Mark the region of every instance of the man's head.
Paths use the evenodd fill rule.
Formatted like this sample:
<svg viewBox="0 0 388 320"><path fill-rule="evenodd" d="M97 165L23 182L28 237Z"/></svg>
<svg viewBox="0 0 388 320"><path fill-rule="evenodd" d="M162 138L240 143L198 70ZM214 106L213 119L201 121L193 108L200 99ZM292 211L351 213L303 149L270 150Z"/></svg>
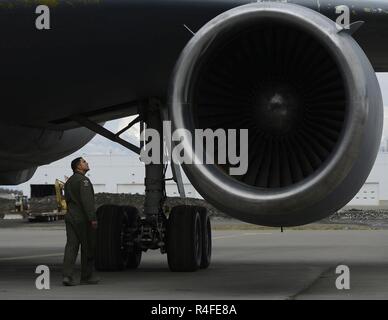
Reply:
<svg viewBox="0 0 388 320"><path fill-rule="evenodd" d="M81 157L74 159L71 163L71 167L73 171L74 172L78 172L84 174L90 170L89 167L88 162L87 164L86 160Z"/></svg>

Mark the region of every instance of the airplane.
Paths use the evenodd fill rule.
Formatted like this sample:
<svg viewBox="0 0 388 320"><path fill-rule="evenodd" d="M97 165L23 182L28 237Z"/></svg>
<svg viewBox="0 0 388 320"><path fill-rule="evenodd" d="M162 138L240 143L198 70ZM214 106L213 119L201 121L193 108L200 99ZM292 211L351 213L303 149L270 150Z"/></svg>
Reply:
<svg viewBox="0 0 388 320"><path fill-rule="evenodd" d="M50 28L36 29L38 1L0 0L0 98L2 109L0 124L0 184L16 185L29 180L38 166L50 163L75 152L99 134L140 154L140 148L122 139L120 135L134 123L161 132L163 121L171 120L173 128L192 131L198 128L249 129L249 168L243 176L230 176L226 169L232 164L181 164L184 172L205 200L232 217L258 225L281 227L303 225L331 215L349 202L365 182L375 161L381 139L383 122L383 105L381 92L375 73L388 71L388 0L298 0L266 1L231 0L71 0L45 1L50 9ZM97 210L99 222L96 261L97 270L119 270L139 267L143 251L158 250L167 254L169 268L174 272L193 271L210 267L212 247L210 221L205 208L185 205L172 208L168 216L164 206L165 195L166 164L146 164L144 218L134 207L106 205ZM111 132L102 126L105 121L139 115L121 132ZM182 198L184 194L179 165L171 163Z"/></svg>

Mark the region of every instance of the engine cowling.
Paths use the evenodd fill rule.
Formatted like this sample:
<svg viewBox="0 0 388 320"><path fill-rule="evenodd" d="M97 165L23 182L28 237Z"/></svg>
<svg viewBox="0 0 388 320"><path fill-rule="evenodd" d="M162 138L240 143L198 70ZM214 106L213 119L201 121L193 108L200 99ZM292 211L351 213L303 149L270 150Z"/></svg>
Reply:
<svg viewBox="0 0 388 320"><path fill-rule="evenodd" d="M348 203L360 189L367 178L376 158L381 139L383 120L383 104L379 85L373 69L366 55L348 32L340 31L333 21L310 9L291 4L269 2L245 5L223 13L202 27L184 49L176 65L170 88L169 114L175 129L186 129L191 132L197 128L249 129L249 164L247 173L241 176L230 176L224 165L184 164L183 169L192 183L205 199L224 212L243 221L266 226L290 226L306 224L328 216ZM188 137L184 137L186 151L195 153L194 145Z"/></svg>
<svg viewBox="0 0 388 320"><path fill-rule="evenodd" d="M25 182L32 178L38 166L53 162L73 153L88 143L95 135L95 133L85 128L76 128L63 131L57 131L48 129L9 125L2 124L0 128L0 184L5 185L17 185Z"/></svg>

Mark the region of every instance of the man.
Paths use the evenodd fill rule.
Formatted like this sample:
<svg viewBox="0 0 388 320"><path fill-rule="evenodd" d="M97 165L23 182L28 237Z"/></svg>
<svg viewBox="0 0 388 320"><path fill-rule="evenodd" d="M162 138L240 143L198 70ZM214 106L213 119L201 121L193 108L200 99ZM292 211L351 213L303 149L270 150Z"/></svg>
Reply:
<svg viewBox="0 0 388 320"><path fill-rule="evenodd" d="M74 174L68 179L65 185L65 198L67 203L68 211L65 218L67 240L64 258L63 283L66 286L72 286L76 285L74 278L74 268L80 245L81 247L81 284L97 284L100 280L93 275L97 222L95 210L94 193L93 185L85 175L90 170L88 164L82 157L72 160L71 167Z"/></svg>

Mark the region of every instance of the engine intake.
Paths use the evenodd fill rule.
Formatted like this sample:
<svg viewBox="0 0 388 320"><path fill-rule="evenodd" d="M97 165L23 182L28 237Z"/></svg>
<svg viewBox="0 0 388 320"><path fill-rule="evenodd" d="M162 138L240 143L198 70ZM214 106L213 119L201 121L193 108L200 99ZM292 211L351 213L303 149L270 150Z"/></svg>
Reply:
<svg viewBox="0 0 388 320"><path fill-rule="evenodd" d="M231 165L183 165L184 170L191 181L204 198L223 211L241 220L261 225L276 226L287 226L305 224L330 215L350 201L365 181L374 163L381 139L383 113L381 92L371 64L362 50L350 35L343 31L339 32L335 23L317 12L301 6L281 3L261 3L242 6L223 13L204 26L187 45L177 63L172 82L170 97L170 115L175 129L182 128L192 131L197 128L249 129L248 171L243 176L229 176L226 169ZM185 147L194 151L193 144L188 143Z"/></svg>

